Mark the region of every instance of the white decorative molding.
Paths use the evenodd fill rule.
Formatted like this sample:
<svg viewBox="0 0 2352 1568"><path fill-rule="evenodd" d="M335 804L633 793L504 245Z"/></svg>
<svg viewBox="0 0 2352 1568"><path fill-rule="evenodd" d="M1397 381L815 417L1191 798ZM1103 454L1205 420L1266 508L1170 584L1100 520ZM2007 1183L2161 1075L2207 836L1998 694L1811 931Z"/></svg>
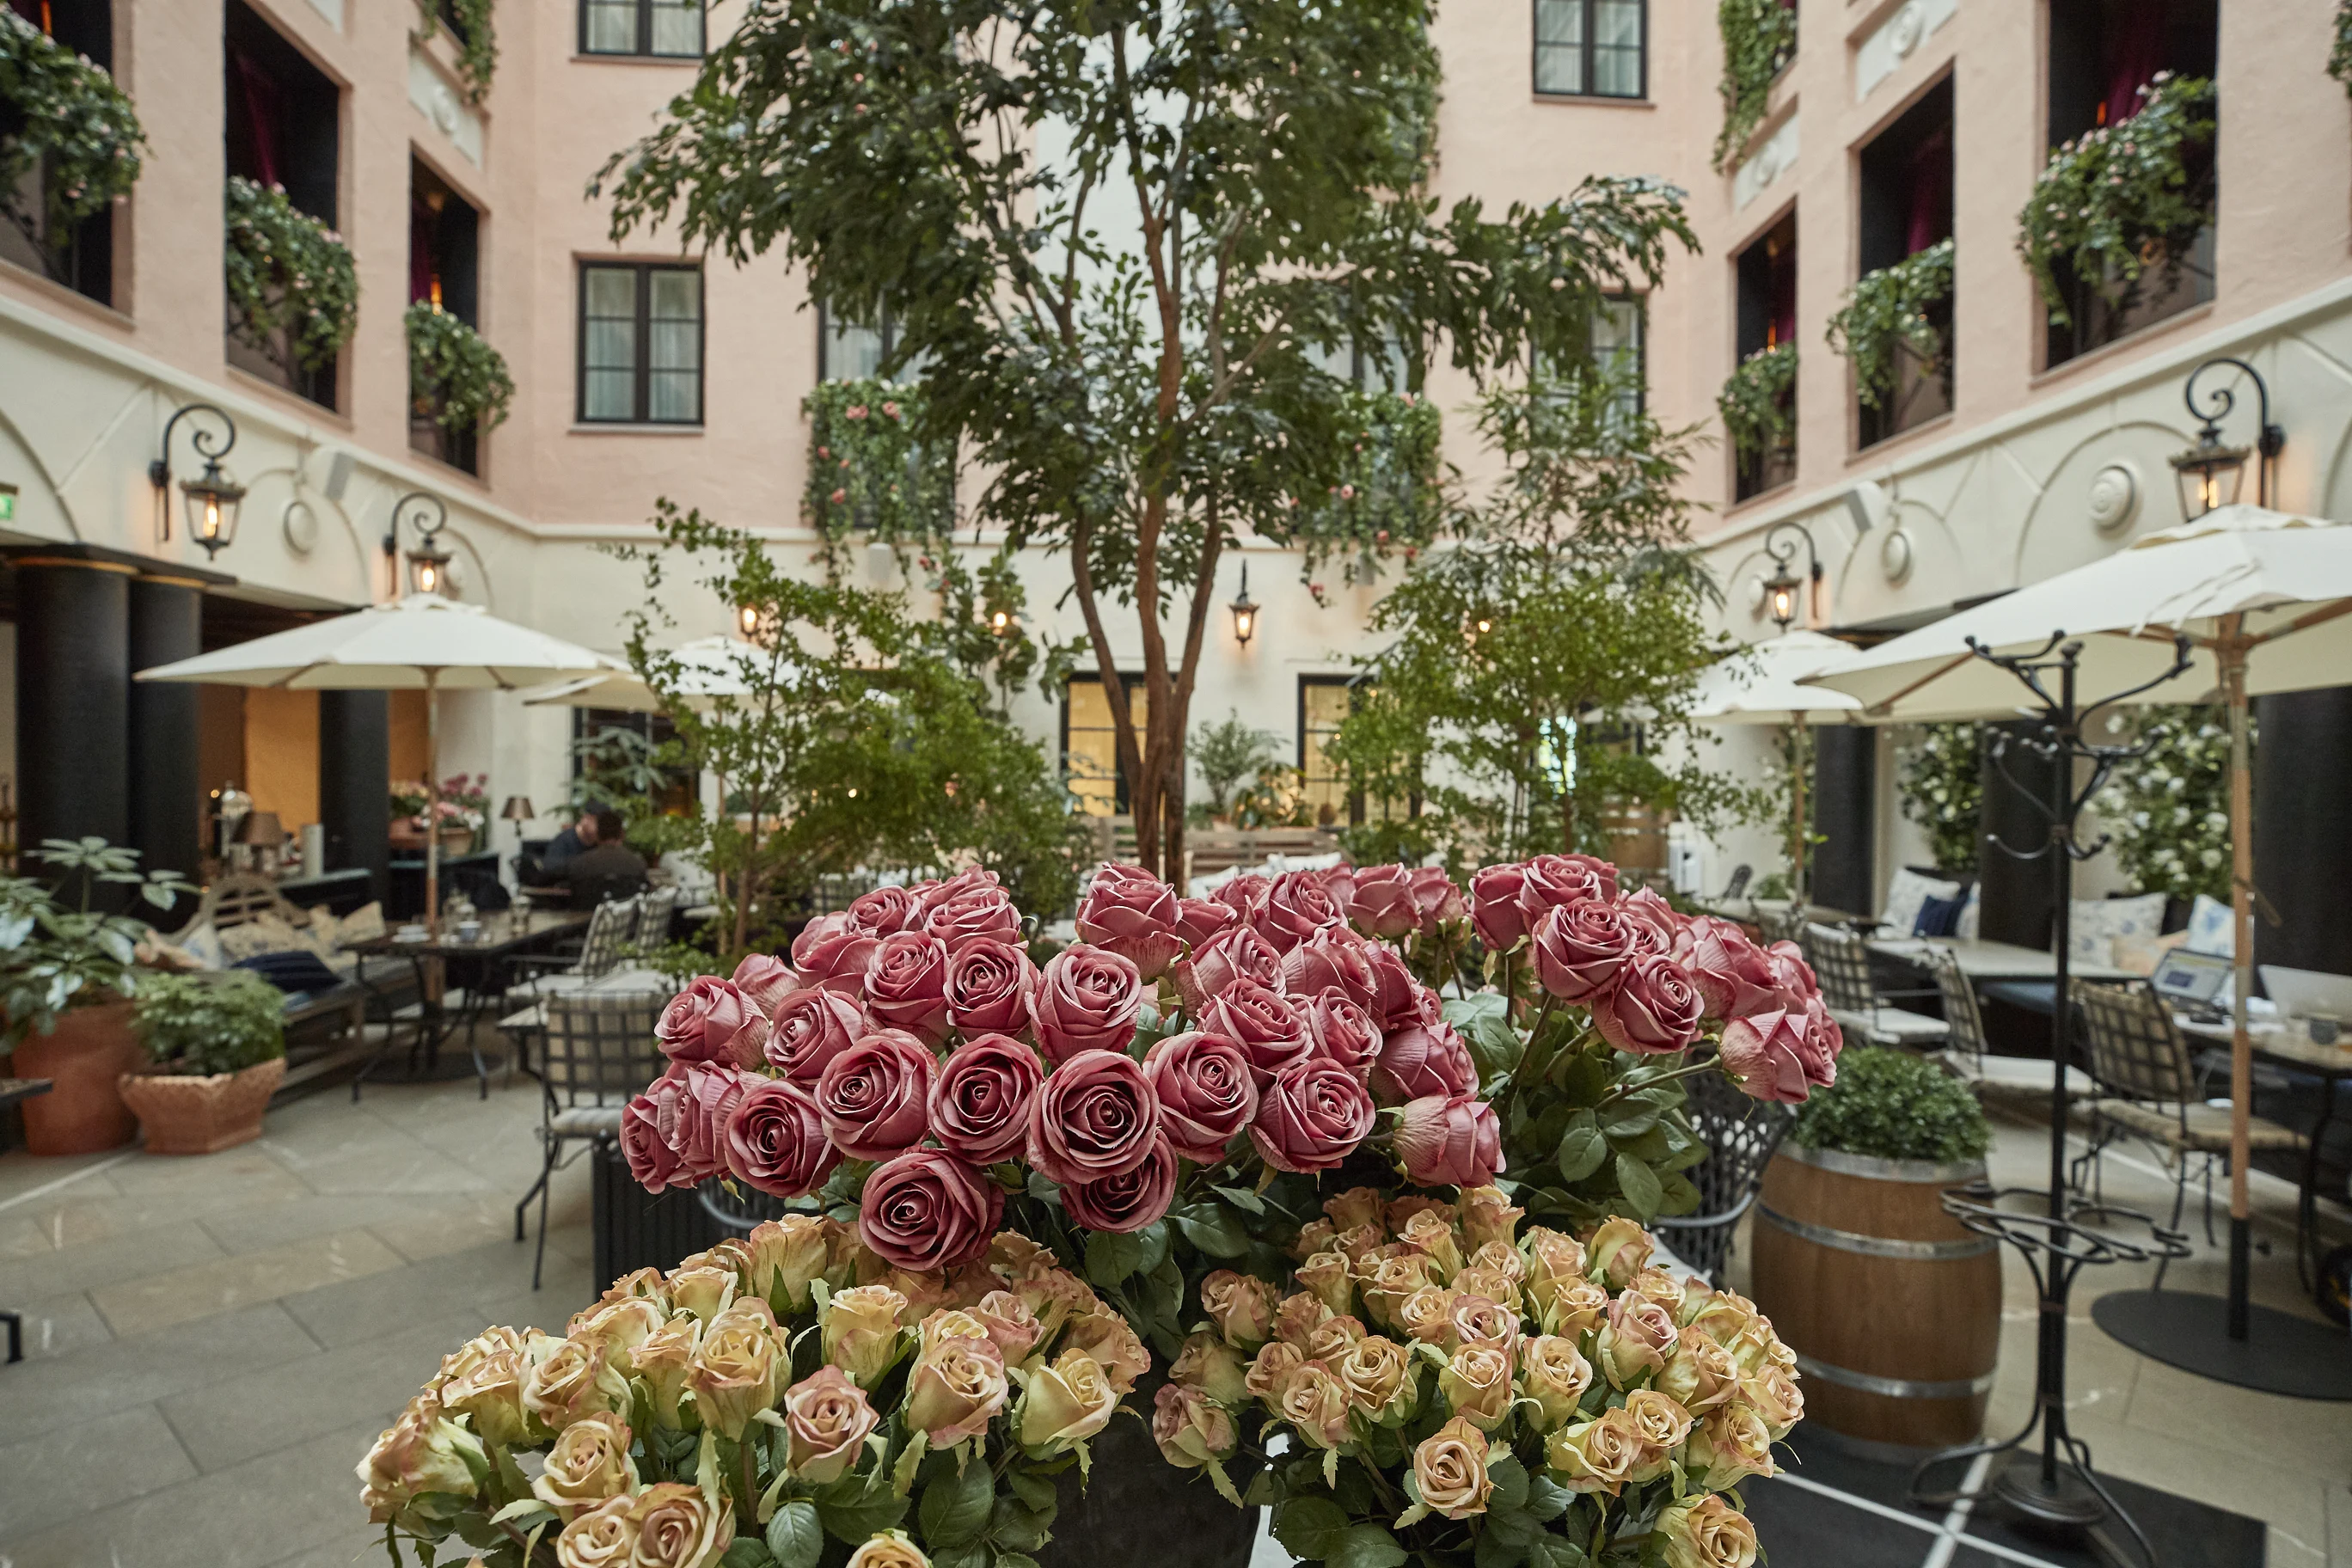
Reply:
<svg viewBox="0 0 2352 1568"><path fill-rule="evenodd" d="M1914 563L1915 553L1912 540L1905 529L1898 527L1885 536L1880 546L1880 565L1886 581L1891 584L1899 585L1908 578Z"/></svg>
<svg viewBox="0 0 2352 1568"><path fill-rule="evenodd" d="M320 524L316 512L307 500L298 498L289 502L283 515L282 527L288 549L298 557L308 557L316 546L320 532Z"/></svg>
<svg viewBox="0 0 2352 1568"><path fill-rule="evenodd" d="M1917 51L1929 37L1953 16L1958 0L1906 0L1858 45L1855 53L1855 101L1862 101Z"/></svg>
<svg viewBox="0 0 2352 1568"><path fill-rule="evenodd" d="M480 168L484 163L484 128L479 114L464 102L457 87L423 49L411 44L408 88L409 100L468 162Z"/></svg>
<svg viewBox="0 0 2352 1568"><path fill-rule="evenodd" d="M1800 153L1799 116L1792 114L1746 160L1734 171L1733 192L1736 208L1745 208L1771 186L1780 174L1795 166Z"/></svg>
<svg viewBox="0 0 2352 1568"><path fill-rule="evenodd" d="M2125 460L2106 465L2092 477L2087 489L2087 513L2094 526L2102 533L2114 534L2126 529L2138 513L2142 490L2136 465Z"/></svg>
<svg viewBox="0 0 2352 1568"><path fill-rule="evenodd" d="M338 32L344 31L344 0L309 0L311 6Z"/></svg>

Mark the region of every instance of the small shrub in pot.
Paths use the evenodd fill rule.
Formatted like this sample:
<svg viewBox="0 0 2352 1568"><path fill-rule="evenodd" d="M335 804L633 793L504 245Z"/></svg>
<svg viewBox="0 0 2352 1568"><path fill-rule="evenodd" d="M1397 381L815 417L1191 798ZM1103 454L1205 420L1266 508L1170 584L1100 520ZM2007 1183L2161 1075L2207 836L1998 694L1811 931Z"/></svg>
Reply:
<svg viewBox="0 0 2352 1568"><path fill-rule="evenodd" d="M1885 1159L1953 1164L1983 1159L1992 1139L1983 1110L1968 1086L1927 1059L1897 1049L1868 1047L1848 1050L1839 1060L1837 1083L1816 1092L1801 1108L1788 1137L1799 1147Z"/></svg>
<svg viewBox="0 0 2352 1568"><path fill-rule="evenodd" d="M250 972L232 971L224 973L162 976L142 986L135 1003L134 1027L155 1068L147 1074L124 1074L121 1089L146 1131L147 1148L152 1152L202 1153L233 1146L258 1136L268 1102L284 1076L283 998L278 988Z"/></svg>

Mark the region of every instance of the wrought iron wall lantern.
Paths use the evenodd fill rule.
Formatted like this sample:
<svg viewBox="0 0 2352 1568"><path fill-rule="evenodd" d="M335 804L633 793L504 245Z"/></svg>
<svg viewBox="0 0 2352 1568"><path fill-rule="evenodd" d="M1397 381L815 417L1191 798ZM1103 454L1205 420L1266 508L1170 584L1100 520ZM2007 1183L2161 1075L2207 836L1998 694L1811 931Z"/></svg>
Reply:
<svg viewBox="0 0 2352 1568"><path fill-rule="evenodd" d="M2233 357L2218 357L2199 365L2187 378L2183 399L2191 415L2202 421L2195 446L2170 458L2179 486L2184 516L2191 520L2238 500L2249 453L2259 455L2256 501L2268 506L2271 464L2284 446L2285 431L2271 421L2266 383L2250 363ZM2257 399L2258 430L2254 447L2223 445L2221 424L2234 410L2236 393L2231 385L2215 386L2201 407L2196 389L2200 376L2217 367L2231 367L2252 382Z"/></svg>
<svg viewBox="0 0 2352 1568"><path fill-rule="evenodd" d="M418 542L407 551L410 590L416 593L446 595L451 552L438 546L436 535L447 523L446 505L436 497L420 490L407 493L395 501L383 545L395 592L399 583L400 528L404 520L414 527Z"/></svg>
<svg viewBox="0 0 2352 1568"><path fill-rule="evenodd" d="M1238 644L1245 647L1255 635L1260 607L1249 595L1247 582L1247 563L1245 560L1242 564L1240 594L1228 606L1233 617L1234 634Z"/></svg>
<svg viewBox="0 0 2352 1568"><path fill-rule="evenodd" d="M1808 561L1810 590L1807 616L1809 623L1818 615L1820 592L1825 573L1811 534L1802 524L1790 521L1778 523L1767 533L1764 549L1775 564L1774 574L1764 582L1765 607L1770 617L1784 632L1797 616L1799 590L1808 585L1791 571L1798 547L1797 541L1801 539Z"/></svg>
<svg viewBox="0 0 2352 1568"><path fill-rule="evenodd" d="M147 477L159 494L157 542L168 542L171 537L171 509L168 498L173 474L170 461L173 432L182 419L194 414L208 415L219 422L223 433L217 434L199 425L192 426L191 444L196 456L205 461L201 474L180 482L190 537L214 557L234 541L244 490L219 461L234 446L238 434L235 422L223 409L210 404L192 403L176 409L164 426L159 457L151 463Z"/></svg>

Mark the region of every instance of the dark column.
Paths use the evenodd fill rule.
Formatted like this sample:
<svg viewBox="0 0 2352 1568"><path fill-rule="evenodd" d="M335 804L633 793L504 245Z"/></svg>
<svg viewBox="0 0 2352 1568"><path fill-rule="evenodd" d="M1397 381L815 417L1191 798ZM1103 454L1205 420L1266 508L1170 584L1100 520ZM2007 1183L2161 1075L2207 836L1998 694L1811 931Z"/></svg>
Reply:
<svg viewBox="0 0 2352 1568"><path fill-rule="evenodd" d="M131 682L128 693L130 843L141 851L145 868L176 870L194 882L199 876L203 787L199 772L200 688L192 684ZM133 578L129 586L129 669L135 672L194 656L201 651L202 585L192 579L159 576Z"/></svg>
<svg viewBox="0 0 2352 1568"><path fill-rule="evenodd" d="M1814 903L1862 916L1874 912L1874 848L1875 834L1875 731L1857 725L1834 724L1809 730L1815 761L1811 831L1823 840L1812 848L1811 895Z"/></svg>
<svg viewBox="0 0 2352 1568"><path fill-rule="evenodd" d="M130 841L128 601L133 571L120 564L30 555L16 560L17 633L17 766L24 869L35 876L45 874L36 856L43 839L96 836L119 846Z"/></svg>
<svg viewBox="0 0 2352 1568"><path fill-rule="evenodd" d="M2253 921L2257 962L2335 973L2352 973L2352 819L2345 803L2344 782L2352 776L2352 688L2341 687L2257 698L2254 701L2253 837L2255 887L2279 920L2274 925L2258 901Z"/></svg>
<svg viewBox="0 0 2352 1568"><path fill-rule="evenodd" d="M1985 725L1981 830L2015 848L2031 850L2048 844L2050 826L2046 806L2054 782L2053 766L2019 742L2037 736L2039 720ZM1980 887L1979 936L2045 952L2049 947L2053 920L2053 866L2047 858L2022 862L1988 845L1979 850ZM2003 732L2011 736L2005 766L1996 766L1992 756Z"/></svg>
<svg viewBox="0 0 2352 1568"><path fill-rule="evenodd" d="M366 868L372 875L372 897L383 899L388 889L389 829L389 709L387 694L382 691L323 690L319 693L320 805L328 869Z"/></svg>

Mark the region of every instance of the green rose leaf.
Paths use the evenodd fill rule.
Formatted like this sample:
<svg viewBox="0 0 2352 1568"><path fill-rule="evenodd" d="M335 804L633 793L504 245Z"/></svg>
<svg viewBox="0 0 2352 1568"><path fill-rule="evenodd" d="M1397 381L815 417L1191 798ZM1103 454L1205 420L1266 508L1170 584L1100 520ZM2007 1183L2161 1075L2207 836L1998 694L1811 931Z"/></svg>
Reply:
<svg viewBox="0 0 2352 1568"><path fill-rule="evenodd" d="M1596 1171L1609 1153L1608 1143L1588 1110L1578 1112L1559 1142L1558 1163L1563 1180L1570 1184L1584 1180Z"/></svg>
<svg viewBox="0 0 2352 1568"><path fill-rule="evenodd" d="M908 1510L908 1500L886 1489L878 1498L848 1502L817 1502L816 1511L825 1532L856 1548L876 1534L899 1526Z"/></svg>
<svg viewBox="0 0 2352 1568"><path fill-rule="evenodd" d="M1547 1532L1539 1534L1529 1545L1528 1552L1528 1568L1584 1568L1589 1557L1582 1548L1562 1536Z"/></svg>
<svg viewBox="0 0 2352 1568"><path fill-rule="evenodd" d="M762 1542L753 1537L742 1536L737 1538L730 1543L719 1560L719 1568L774 1568L775 1560Z"/></svg>
<svg viewBox="0 0 2352 1568"><path fill-rule="evenodd" d="M1333 1568L1401 1568L1409 1556L1386 1526L1367 1522L1350 1526L1328 1558Z"/></svg>
<svg viewBox="0 0 2352 1568"><path fill-rule="evenodd" d="M1240 1257L1248 1249L1249 1237L1234 1211L1218 1204L1195 1205L1175 1216L1180 1232L1202 1253L1213 1258L1230 1258Z"/></svg>
<svg viewBox="0 0 2352 1568"><path fill-rule="evenodd" d="M1337 1504L1322 1497L1295 1498L1276 1506L1271 1527L1276 1539L1297 1559L1323 1560L1337 1553L1349 1530L1349 1515Z"/></svg>
<svg viewBox="0 0 2352 1568"><path fill-rule="evenodd" d="M1615 1166L1620 1190L1633 1217L1645 1223L1658 1213L1664 1195L1660 1180L1646 1163L1630 1155L1621 1154L1616 1157Z"/></svg>
<svg viewBox="0 0 2352 1568"><path fill-rule="evenodd" d="M994 1498L994 1477L986 1464L967 1463L960 1475L952 1468L944 1470L923 1489L919 1516L925 1542L933 1548L950 1547L977 1539L988 1522Z"/></svg>
<svg viewBox="0 0 2352 1568"><path fill-rule="evenodd" d="M781 1504L769 1521L766 1532L767 1547L778 1568L815 1568L822 1552L824 1531L814 1505L804 1500L794 1500Z"/></svg>
<svg viewBox="0 0 2352 1568"><path fill-rule="evenodd" d="M1527 1470L1516 1456L1507 1453L1503 1457L1491 1462L1488 1467L1488 1475L1493 1486L1489 1505L1491 1510L1517 1510L1523 1506L1528 1497L1529 1479Z"/></svg>

